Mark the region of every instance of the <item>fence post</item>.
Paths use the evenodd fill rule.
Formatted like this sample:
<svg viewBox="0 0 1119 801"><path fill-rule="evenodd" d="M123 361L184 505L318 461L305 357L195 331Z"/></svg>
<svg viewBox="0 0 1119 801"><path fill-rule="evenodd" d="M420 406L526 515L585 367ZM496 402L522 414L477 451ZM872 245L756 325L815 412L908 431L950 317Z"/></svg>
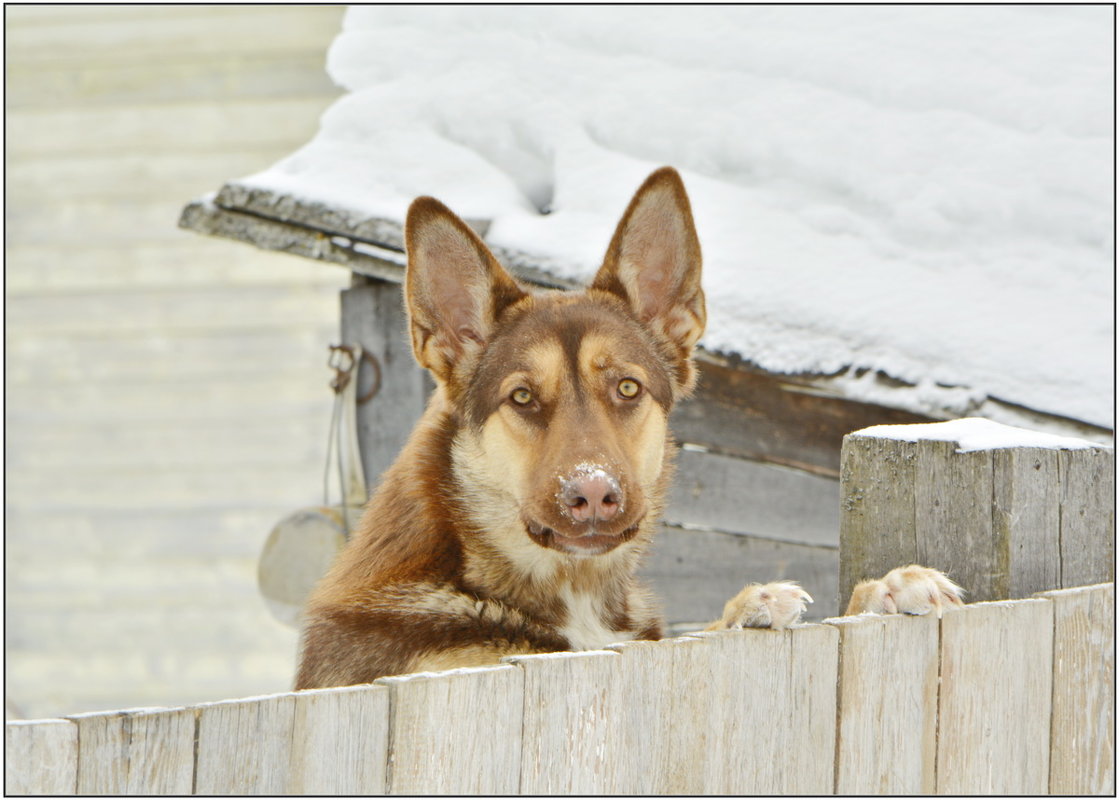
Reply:
<svg viewBox="0 0 1119 801"><path fill-rule="evenodd" d="M872 427L845 436L842 450L840 540L840 610L845 609L853 586L862 579L879 577L894 567L915 562L948 572L973 601L1019 598L1050 589L1109 581L1114 569L1113 449L1081 440L1028 431L975 418L935 424Z"/></svg>

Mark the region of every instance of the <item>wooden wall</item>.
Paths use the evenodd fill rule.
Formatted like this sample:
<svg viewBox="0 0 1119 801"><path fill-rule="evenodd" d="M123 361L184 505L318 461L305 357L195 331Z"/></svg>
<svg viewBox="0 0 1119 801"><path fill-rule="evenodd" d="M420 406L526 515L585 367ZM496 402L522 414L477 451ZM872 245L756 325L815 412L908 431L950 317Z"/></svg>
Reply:
<svg viewBox="0 0 1119 801"><path fill-rule="evenodd" d="M350 282L347 271L184 232L176 226L182 204L226 180L265 168L306 142L316 130L318 116L339 93L324 73L325 51L341 24L341 7L120 6L6 6L5 11L6 99L6 691L10 713L31 717L155 703L182 703L288 689L293 667L295 632L273 621L256 590L256 559L270 528L285 511L319 500L330 408L325 345L337 338L338 290Z"/></svg>

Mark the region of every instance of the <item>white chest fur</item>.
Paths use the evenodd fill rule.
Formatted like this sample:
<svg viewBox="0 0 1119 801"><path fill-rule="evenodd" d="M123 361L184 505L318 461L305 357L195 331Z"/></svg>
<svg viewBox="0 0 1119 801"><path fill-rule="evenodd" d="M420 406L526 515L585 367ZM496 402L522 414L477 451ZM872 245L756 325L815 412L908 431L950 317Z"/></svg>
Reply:
<svg viewBox="0 0 1119 801"><path fill-rule="evenodd" d="M597 598L590 594L575 592L565 587L561 593L567 608L566 624L560 630L561 634L569 641L573 650L593 650L602 648L610 644L633 639L633 633L614 630L606 625L603 620L603 610Z"/></svg>

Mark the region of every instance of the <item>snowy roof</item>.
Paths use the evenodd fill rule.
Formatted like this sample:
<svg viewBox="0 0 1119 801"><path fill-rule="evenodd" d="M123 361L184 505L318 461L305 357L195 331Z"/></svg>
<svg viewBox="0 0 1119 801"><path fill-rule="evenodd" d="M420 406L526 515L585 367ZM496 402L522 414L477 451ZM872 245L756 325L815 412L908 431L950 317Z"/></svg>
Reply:
<svg viewBox="0 0 1119 801"><path fill-rule="evenodd" d="M328 55L328 72L348 92L324 114L318 136L290 157L237 185L326 206L352 221L373 220L395 231L416 195L435 195L464 217L487 221L485 240L504 252L523 253L557 278L587 280L597 268L618 218L639 182L658 165L679 168L690 193L703 251L710 326L701 344L710 352L734 355L773 372L839 374L834 383L855 399L975 413L987 398L1114 428L1112 8L1105 6L374 7L351 8Z"/></svg>

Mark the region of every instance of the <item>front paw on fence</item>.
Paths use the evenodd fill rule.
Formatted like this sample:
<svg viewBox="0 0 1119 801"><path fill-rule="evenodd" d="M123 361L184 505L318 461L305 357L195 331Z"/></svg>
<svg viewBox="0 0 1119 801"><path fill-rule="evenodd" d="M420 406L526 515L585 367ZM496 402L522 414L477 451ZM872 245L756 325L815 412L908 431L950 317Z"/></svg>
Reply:
<svg viewBox="0 0 1119 801"><path fill-rule="evenodd" d="M854 588L846 614L851 615L863 613L924 615L933 610L941 618L944 606L963 606L963 590L939 571L914 564L892 570L879 580L864 581Z"/></svg>
<svg viewBox="0 0 1119 801"><path fill-rule="evenodd" d="M797 623L806 609L807 604L813 602L812 597L795 582L773 582L768 584L751 584L726 603L721 619L707 627L708 631L728 629L755 628L783 629Z"/></svg>

